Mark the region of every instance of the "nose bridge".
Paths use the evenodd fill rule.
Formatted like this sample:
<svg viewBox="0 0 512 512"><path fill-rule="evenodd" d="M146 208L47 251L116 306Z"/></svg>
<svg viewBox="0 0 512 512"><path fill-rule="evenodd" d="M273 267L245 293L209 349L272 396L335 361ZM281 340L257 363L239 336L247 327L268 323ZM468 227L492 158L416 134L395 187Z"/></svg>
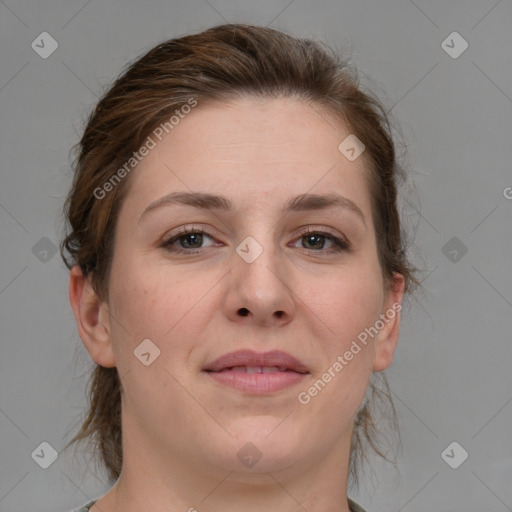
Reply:
<svg viewBox="0 0 512 512"><path fill-rule="evenodd" d="M264 284L267 288L273 285L275 281L280 282L279 275L282 271L282 266L279 255L279 250L276 245L272 232L261 228L258 232L248 236L243 239L236 248L237 258L235 258L236 273L238 274L239 278L245 281L251 281L251 285Z"/></svg>
<svg viewBox="0 0 512 512"><path fill-rule="evenodd" d="M258 270L262 270L261 267L264 261L268 267L272 267L275 263L273 261L277 255L275 228L275 221L269 204L267 200L261 198L257 201L251 201L251 211L244 211L240 226L242 230L240 233L244 236L238 244L236 248L236 252L240 259L247 265L252 265L256 262ZM245 265L241 265L243 269Z"/></svg>

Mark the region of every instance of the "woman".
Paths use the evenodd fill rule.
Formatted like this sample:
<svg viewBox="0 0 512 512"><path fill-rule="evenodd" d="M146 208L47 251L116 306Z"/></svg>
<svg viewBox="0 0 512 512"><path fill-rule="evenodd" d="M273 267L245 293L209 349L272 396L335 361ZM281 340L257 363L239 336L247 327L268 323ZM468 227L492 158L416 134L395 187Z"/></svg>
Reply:
<svg viewBox="0 0 512 512"><path fill-rule="evenodd" d="M92 440L114 486L105 495L81 508L90 512L173 511L363 511L347 494L368 446L383 455L374 439L380 427L371 415L376 400L384 396L370 378L391 364L398 337L402 300L417 282L405 254L397 206L398 167L386 113L377 100L362 92L348 67L315 43L262 27L243 25L226 25L160 44L129 67L106 94L91 115L79 146L75 177L65 208L70 230L60 249L70 271L70 299L81 339L96 365L92 378L88 416L75 440Z"/></svg>

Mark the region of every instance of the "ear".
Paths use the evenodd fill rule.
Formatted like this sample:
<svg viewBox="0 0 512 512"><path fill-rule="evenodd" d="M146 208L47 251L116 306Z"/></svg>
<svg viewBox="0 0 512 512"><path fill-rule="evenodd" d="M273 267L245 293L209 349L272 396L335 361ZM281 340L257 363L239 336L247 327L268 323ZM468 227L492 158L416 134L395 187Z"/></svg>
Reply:
<svg viewBox="0 0 512 512"><path fill-rule="evenodd" d="M80 337L91 357L96 363L104 367L115 367L115 359L112 345L109 314L107 304L100 301L92 286L90 277L85 277L82 272L81 268L77 265L72 268L70 273L69 292L69 297L77 325Z"/></svg>
<svg viewBox="0 0 512 512"><path fill-rule="evenodd" d="M392 362L398 340L400 327L400 312L402 308L402 302L404 291L405 281L404 276L398 273L394 273L393 280L390 284L385 297L383 308L380 318L384 326L379 331L376 339L375 356L373 366L373 371L377 372L385 370Z"/></svg>

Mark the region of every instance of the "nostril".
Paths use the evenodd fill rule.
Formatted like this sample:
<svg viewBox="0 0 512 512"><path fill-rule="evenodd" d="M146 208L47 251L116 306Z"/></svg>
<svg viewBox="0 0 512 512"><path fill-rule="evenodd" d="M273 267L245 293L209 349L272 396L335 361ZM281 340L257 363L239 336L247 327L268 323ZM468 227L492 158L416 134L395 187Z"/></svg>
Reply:
<svg viewBox="0 0 512 512"><path fill-rule="evenodd" d="M275 311L275 316L280 319L281 318L283 317L284 313L283 311L277 311L276 313Z"/></svg>
<svg viewBox="0 0 512 512"><path fill-rule="evenodd" d="M246 316L250 313L249 312L247 308L241 308L239 311L239 313L240 315L245 317Z"/></svg>

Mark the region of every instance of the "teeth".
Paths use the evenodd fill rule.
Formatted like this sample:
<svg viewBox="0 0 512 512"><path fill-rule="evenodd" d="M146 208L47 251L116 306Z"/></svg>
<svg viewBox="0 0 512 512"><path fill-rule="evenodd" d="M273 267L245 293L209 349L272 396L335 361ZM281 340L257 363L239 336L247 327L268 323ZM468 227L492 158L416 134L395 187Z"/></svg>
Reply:
<svg viewBox="0 0 512 512"><path fill-rule="evenodd" d="M246 367L238 366L240 367L235 367L231 368L232 371L236 371L250 373L250 374L255 373L275 373L281 371L285 371L286 369L287 368L275 367Z"/></svg>

